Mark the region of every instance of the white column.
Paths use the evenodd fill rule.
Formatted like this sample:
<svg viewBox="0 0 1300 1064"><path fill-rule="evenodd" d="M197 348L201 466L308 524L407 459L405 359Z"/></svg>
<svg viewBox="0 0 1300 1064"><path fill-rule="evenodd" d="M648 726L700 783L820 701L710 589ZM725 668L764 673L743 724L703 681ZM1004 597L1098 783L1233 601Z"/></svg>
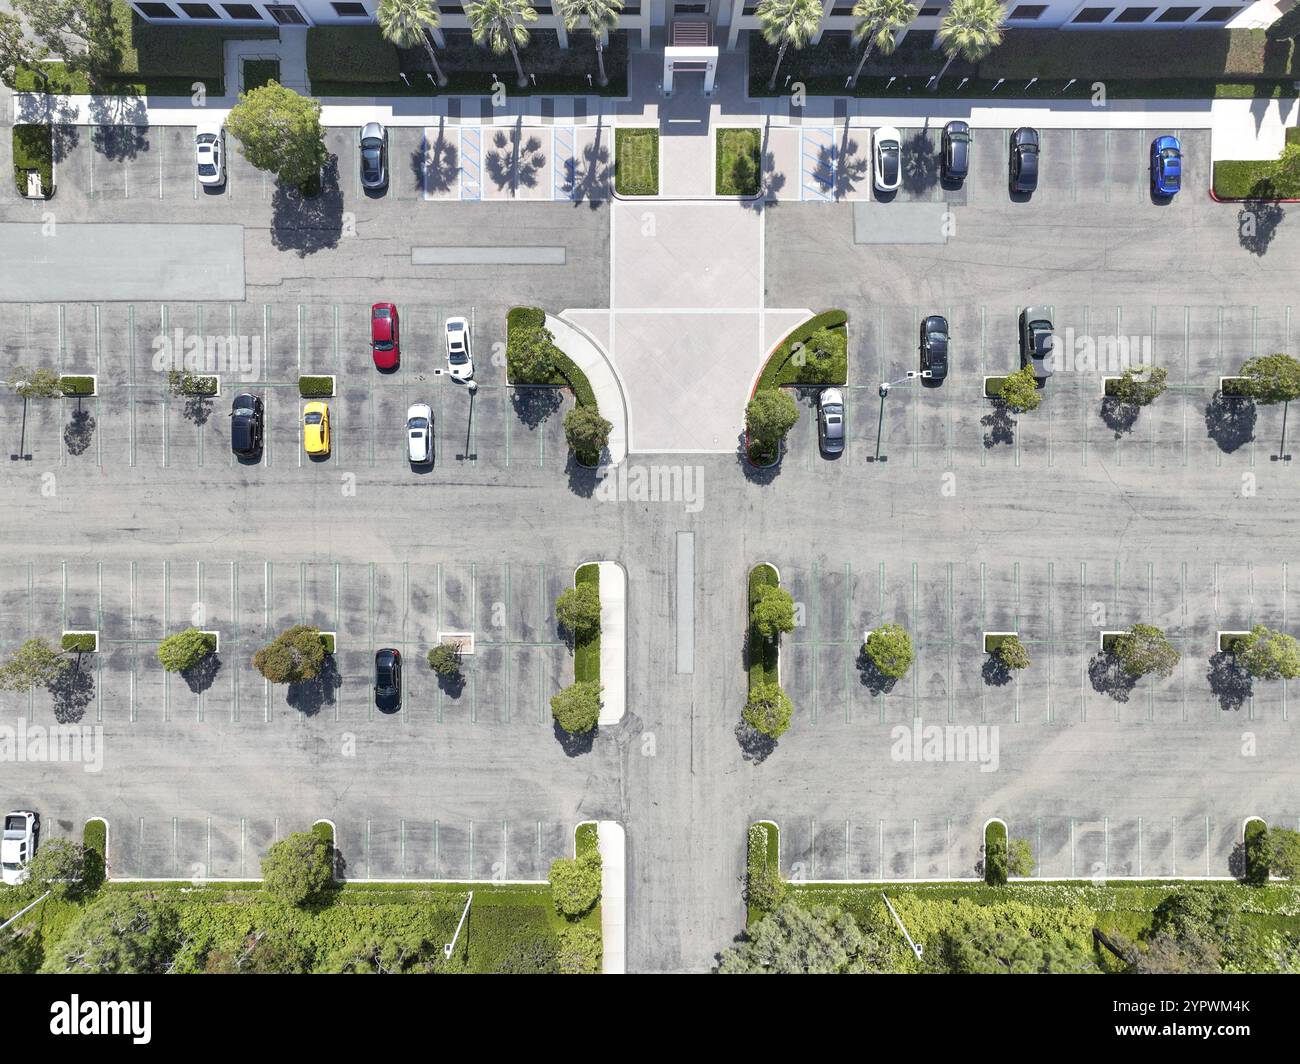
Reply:
<svg viewBox="0 0 1300 1064"><path fill-rule="evenodd" d="M665 55L664 62L662 90L665 95L671 94L673 86L673 63L672 59Z"/></svg>
<svg viewBox="0 0 1300 1064"><path fill-rule="evenodd" d="M706 64L704 83L704 91L705 95L711 95L713 91L714 87L716 64L716 59L709 59Z"/></svg>

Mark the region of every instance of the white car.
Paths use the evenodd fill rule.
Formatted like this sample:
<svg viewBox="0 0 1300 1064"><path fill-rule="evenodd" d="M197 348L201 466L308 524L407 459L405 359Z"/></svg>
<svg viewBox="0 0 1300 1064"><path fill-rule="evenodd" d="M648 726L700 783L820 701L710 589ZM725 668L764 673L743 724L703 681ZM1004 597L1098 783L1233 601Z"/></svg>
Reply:
<svg viewBox="0 0 1300 1064"><path fill-rule="evenodd" d="M875 187L878 191L887 192L896 191L901 185L901 136L897 128L885 126L876 130L874 136L873 166Z"/></svg>
<svg viewBox="0 0 1300 1064"><path fill-rule="evenodd" d="M210 124L196 128L195 141L196 175L199 183L205 186L216 187L224 185L226 178L225 153L225 134L220 124Z"/></svg>
<svg viewBox="0 0 1300 1064"><path fill-rule="evenodd" d="M463 381L473 378L473 367L470 342L469 322L465 317L450 317L445 324L445 330L447 350L448 372L453 379Z"/></svg>
<svg viewBox="0 0 1300 1064"><path fill-rule="evenodd" d="M409 406L407 419L408 461L414 465L427 465L433 461L433 416L429 404L418 403Z"/></svg>
<svg viewBox="0 0 1300 1064"><path fill-rule="evenodd" d="M0 876L5 884L15 885L24 881L29 873L27 866L35 852L39 827L39 817L35 812L28 810L18 810L7 813L4 820L3 835L0 839Z"/></svg>

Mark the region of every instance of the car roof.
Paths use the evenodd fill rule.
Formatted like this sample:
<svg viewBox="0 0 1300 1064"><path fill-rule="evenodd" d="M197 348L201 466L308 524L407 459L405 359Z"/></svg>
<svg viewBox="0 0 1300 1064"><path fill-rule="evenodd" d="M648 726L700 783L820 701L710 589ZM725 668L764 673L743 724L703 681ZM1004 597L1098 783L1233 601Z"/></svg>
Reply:
<svg viewBox="0 0 1300 1064"><path fill-rule="evenodd" d="M964 133L969 133L970 129L968 122L960 120L952 120L946 124L945 129L949 134Z"/></svg>
<svg viewBox="0 0 1300 1064"><path fill-rule="evenodd" d="M840 390L836 388L826 388L821 391L819 395L819 405L838 404L842 404L842 394Z"/></svg>
<svg viewBox="0 0 1300 1064"><path fill-rule="evenodd" d="M361 138L378 137L382 137L384 133L384 128L382 124L377 122L368 122L361 128Z"/></svg>

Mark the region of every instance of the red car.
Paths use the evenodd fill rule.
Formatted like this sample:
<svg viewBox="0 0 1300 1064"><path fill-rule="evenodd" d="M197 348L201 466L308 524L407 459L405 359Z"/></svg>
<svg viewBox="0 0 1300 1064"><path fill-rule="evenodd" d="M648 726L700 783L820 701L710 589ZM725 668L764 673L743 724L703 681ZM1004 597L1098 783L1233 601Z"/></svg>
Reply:
<svg viewBox="0 0 1300 1064"><path fill-rule="evenodd" d="M372 305L371 318L371 345L374 364L379 370L390 370L396 368L400 360L399 318L396 306L391 303L377 303Z"/></svg>

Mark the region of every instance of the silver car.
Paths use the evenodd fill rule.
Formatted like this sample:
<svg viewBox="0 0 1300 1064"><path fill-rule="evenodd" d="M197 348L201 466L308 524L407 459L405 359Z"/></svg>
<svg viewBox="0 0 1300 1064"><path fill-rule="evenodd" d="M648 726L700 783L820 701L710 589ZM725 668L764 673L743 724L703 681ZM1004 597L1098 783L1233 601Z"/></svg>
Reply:
<svg viewBox="0 0 1300 1064"><path fill-rule="evenodd" d="M1032 365L1035 378L1042 380L1050 376L1053 370L1051 365L1054 346L1053 325L1048 307L1030 306L1021 311L1019 323L1021 366Z"/></svg>
<svg viewBox="0 0 1300 1064"><path fill-rule="evenodd" d="M370 122L362 127L359 138L361 183L366 190L381 190L387 187L388 182L387 135L385 127L378 122Z"/></svg>
<svg viewBox="0 0 1300 1064"><path fill-rule="evenodd" d="M427 465L433 461L433 416L429 404L418 403L409 406L407 420L408 460L413 465Z"/></svg>
<svg viewBox="0 0 1300 1064"><path fill-rule="evenodd" d="M829 455L840 454L844 448L844 410L842 394L839 389L827 388L819 392L818 405L818 426L819 444L823 453Z"/></svg>

